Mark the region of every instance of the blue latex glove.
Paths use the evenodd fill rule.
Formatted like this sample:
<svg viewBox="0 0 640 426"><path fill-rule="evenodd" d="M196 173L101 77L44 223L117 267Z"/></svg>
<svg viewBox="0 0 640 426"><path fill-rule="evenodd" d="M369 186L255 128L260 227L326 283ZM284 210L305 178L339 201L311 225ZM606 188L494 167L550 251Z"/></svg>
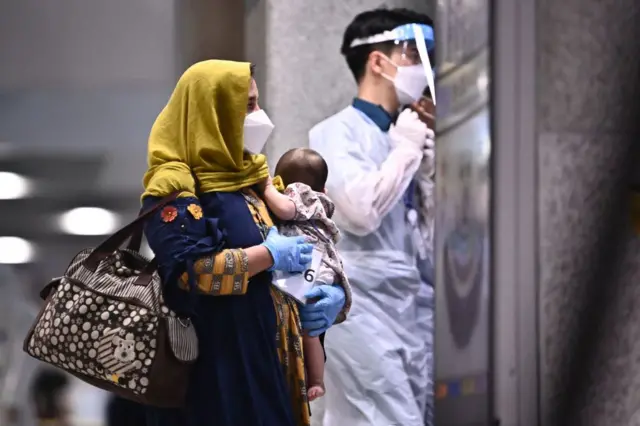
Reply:
<svg viewBox="0 0 640 426"><path fill-rule="evenodd" d="M261 244L269 250L274 262L269 271L278 270L291 273L302 272L308 268L312 260L313 245L306 242L306 238L303 236L289 237L280 235L276 227L272 227L269 231L266 240Z"/></svg>
<svg viewBox="0 0 640 426"><path fill-rule="evenodd" d="M305 296L308 299L319 299L314 302L310 302L300 307L300 312L302 327L312 337L318 336L323 333L332 326L343 307L345 302L345 293L341 286L334 285L320 285L311 289Z"/></svg>

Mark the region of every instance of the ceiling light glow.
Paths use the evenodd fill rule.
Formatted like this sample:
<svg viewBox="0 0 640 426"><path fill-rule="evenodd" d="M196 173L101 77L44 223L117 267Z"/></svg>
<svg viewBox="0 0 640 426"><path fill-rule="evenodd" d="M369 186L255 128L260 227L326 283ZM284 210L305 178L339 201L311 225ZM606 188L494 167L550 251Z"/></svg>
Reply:
<svg viewBox="0 0 640 426"><path fill-rule="evenodd" d="M117 230L119 222L119 217L114 213L105 209L97 207L79 207L66 212L59 217L59 227L66 233L74 235L85 235L89 236L106 235L110 234Z"/></svg>
<svg viewBox="0 0 640 426"><path fill-rule="evenodd" d="M0 200L6 200L23 198L27 196L31 193L32 186L30 181L25 177L15 173L9 172L0 172Z"/></svg>
<svg viewBox="0 0 640 426"><path fill-rule="evenodd" d="M21 238L9 236L0 237L0 263L5 264L22 264L31 262L35 256L35 250L31 242Z"/></svg>

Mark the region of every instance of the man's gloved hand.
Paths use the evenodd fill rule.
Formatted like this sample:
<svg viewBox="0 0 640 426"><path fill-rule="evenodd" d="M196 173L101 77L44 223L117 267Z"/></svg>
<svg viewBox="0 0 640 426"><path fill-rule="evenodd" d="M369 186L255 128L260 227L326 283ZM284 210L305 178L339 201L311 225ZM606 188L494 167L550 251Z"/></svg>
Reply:
<svg viewBox="0 0 640 426"><path fill-rule="evenodd" d="M311 289L305 296L308 299L315 300L300 307L300 312L302 327L311 337L319 336L332 326L344 306L345 300L345 294L343 288L337 285L320 285Z"/></svg>
<svg viewBox="0 0 640 426"><path fill-rule="evenodd" d="M262 244L269 250L274 262L269 271L278 270L286 272L302 272L306 270L312 261L312 257L313 245L305 242L306 238L303 236L289 237L280 235L276 227L272 227L269 232L266 239Z"/></svg>
<svg viewBox="0 0 640 426"><path fill-rule="evenodd" d="M389 135L392 141L395 146L410 146L421 152L424 150L429 138L433 139L433 133L424 122L420 120L418 114L410 109L405 109L400 114L395 124L389 129Z"/></svg>

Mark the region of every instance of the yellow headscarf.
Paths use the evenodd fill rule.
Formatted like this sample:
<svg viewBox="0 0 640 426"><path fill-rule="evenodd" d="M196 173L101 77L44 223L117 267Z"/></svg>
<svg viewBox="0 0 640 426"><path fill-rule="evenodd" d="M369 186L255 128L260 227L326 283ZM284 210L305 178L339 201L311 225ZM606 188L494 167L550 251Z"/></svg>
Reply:
<svg viewBox="0 0 640 426"><path fill-rule="evenodd" d="M244 152L243 131L251 80L249 63L214 60L209 60L192 65L181 77L168 103L156 120L151 131L148 144L148 169L144 176L143 182L145 189L143 196L165 196L181 190L181 196L192 196L199 192L232 192L255 184L267 178L269 173L264 155L251 155Z"/></svg>

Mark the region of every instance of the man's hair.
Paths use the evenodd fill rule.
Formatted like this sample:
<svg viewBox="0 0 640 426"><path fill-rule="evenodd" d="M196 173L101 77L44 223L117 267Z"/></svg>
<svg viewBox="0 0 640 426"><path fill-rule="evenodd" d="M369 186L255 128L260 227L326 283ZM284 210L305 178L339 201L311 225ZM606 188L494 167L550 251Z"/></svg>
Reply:
<svg viewBox="0 0 640 426"><path fill-rule="evenodd" d="M355 39L364 38L390 31L401 25L415 23L428 25L433 27L433 21L429 16L404 8L397 8L391 9L381 8L361 13L356 16L346 29L343 38L341 50L353 75L358 83L364 77L367 61L372 51L379 51L389 56L396 45L393 41L359 46L351 48L351 44Z"/></svg>
<svg viewBox="0 0 640 426"><path fill-rule="evenodd" d="M320 192L324 191L325 186L328 176L328 166L326 162L320 154L313 150L308 148L295 148L288 151L281 157L276 166L275 174L281 177L285 186L297 182L303 183L309 186L313 191Z"/></svg>
<svg viewBox="0 0 640 426"><path fill-rule="evenodd" d="M40 371L35 377L31 387L31 395L35 404L36 414L39 419L58 419L62 413L62 407L59 405L61 393L69 386L69 379L65 374L59 371L47 368Z"/></svg>

